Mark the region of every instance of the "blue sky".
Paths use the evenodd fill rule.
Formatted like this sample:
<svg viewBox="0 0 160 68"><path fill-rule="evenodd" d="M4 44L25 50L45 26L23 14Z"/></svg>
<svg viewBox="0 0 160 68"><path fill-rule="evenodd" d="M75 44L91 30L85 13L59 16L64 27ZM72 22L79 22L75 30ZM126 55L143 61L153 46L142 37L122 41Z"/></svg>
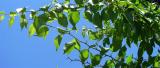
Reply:
<svg viewBox="0 0 160 68"><path fill-rule="evenodd" d="M33 37L29 38L27 29L21 30L19 24L17 17L14 25L10 28L8 25L8 17L6 17L4 21L0 23L0 68L57 68L55 67L62 68L82 68L81 64L78 62L70 62L67 58L65 54L64 56L62 50L60 50L57 52L56 53L55 48L53 42L54 37L57 35L55 32L49 33L46 40L42 39L44 38ZM15 11L17 8L26 7L29 9L38 9L38 8L43 6L49 4L50 0L2 0L0 3L0 11L4 11L9 13L9 11ZM71 55L74 56L74 54Z"/></svg>
<svg viewBox="0 0 160 68"><path fill-rule="evenodd" d="M28 32L26 29L22 30L21 29L19 24L19 20L17 17L14 25L10 28L8 25L8 17L6 17L4 21L0 23L0 68L57 68L55 67L62 68L82 68L82 67L81 63L77 62L71 62L68 60L66 55L63 55L62 48L63 50L62 46L58 51L58 52L55 51L55 47L53 43L53 39L57 36L57 32L55 31L51 31L47 37L46 41L42 38L34 37L36 36L30 37L28 36ZM15 11L17 8L26 7L29 9L38 9L38 8L43 6L49 4L50 0L10 0L2 0L0 3L0 11L4 11L8 13L10 12L8 11ZM137 47L132 44L133 45L132 48L127 49L127 55L131 55L133 53L135 58L136 56L137 58ZM81 19L81 24L78 24L78 28L81 28L82 25L86 25L87 26L92 27L92 26L85 23L87 21L85 21ZM63 38L62 42L72 40L70 39L72 38L68 37L64 39ZM78 57L77 53L74 52L70 54L73 57ZM159 52L155 51L154 51L153 55L155 55ZM145 55L147 59L146 52L145 54ZM124 41L123 44L125 44ZM75 35L78 36L80 35ZM81 40L83 40L82 38ZM63 42L62 44L64 44Z"/></svg>

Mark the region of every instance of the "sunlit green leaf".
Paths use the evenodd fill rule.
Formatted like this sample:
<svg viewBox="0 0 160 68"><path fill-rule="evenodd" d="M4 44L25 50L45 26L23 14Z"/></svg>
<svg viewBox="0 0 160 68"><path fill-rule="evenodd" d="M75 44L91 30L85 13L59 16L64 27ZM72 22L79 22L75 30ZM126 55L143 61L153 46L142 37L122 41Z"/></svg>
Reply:
<svg viewBox="0 0 160 68"><path fill-rule="evenodd" d="M80 44L78 40L75 39L71 41L77 43L75 45L75 49L80 50L81 46L80 48Z"/></svg>
<svg viewBox="0 0 160 68"><path fill-rule="evenodd" d="M4 15L6 13L4 11L0 11L0 15Z"/></svg>
<svg viewBox="0 0 160 68"><path fill-rule="evenodd" d="M0 22L4 19L4 15L0 15Z"/></svg>
<svg viewBox="0 0 160 68"><path fill-rule="evenodd" d="M56 52L60 46L62 39L62 35L58 35L54 40L54 44L56 48Z"/></svg>
<svg viewBox="0 0 160 68"><path fill-rule="evenodd" d="M76 29L76 25L79 21L80 19L80 15L79 11L70 11L69 16L69 20L72 25L74 29Z"/></svg>
<svg viewBox="0 0 160 68"><path fill-rule="evenodd" d="M68 4L70 3L70 0L64 0L66 1L63 3Z"/></svg>
<svg viewBox="0 0 160 68"><path fill-rule="evenodd" d="M102 67L105 68L111 68L109 67L114 68L115 64L114 66L114 61L110 60L108 60L104 63L106 64Z"/></svg>
<svg viewBox="0 0 160 68"><path fill-rule="evenodd" d="M128 56L126 59L126 63L129 64L132 62L132 55Z"/></svg>
<svg viewBox="0 0 160 68"><path fill-rule="evenodd" d="M96 38L96 32L90 31L89 32L89 39L91 40L95 40Z"/></svg>
<svg viewBox="0 0 160 68"><path fill-rule="evenodd" d="M83 49L80 53L80 60L81 58L82 62L86 62L84 61L87 60L89 56L89 52L88 49Z"/></svg>
<svg viewBox="0 0 160 68"><path fill-rule="evenodd" d="M45 37L48 35L49 29L46 25L43 25L38 29L37 34L39 37L47 38Z"/></svg>
<svg viewBox="0 0 160 68"><path fill-rule="evenodd" d="M16 12L10 12L10 15L9 24L10 28L14 23L15 19L16 14L17 16Z"/></svg>
<svg viewBox="0 0 160 68"><path fill-rule="evenodd" d="M29 34L29 36L31 36L35 34L36 30L33 24L31 24L29 28L29 32L28 30Z"/></svg>

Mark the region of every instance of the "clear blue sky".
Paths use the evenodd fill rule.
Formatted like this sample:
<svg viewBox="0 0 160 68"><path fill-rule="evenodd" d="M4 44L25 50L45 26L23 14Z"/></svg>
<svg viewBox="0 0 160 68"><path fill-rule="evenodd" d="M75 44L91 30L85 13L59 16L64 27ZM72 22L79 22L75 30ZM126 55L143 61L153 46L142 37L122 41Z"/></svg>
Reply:
<svg viewBox="0 0 160 68"><path fill-rule="evenodd" d="M18 18L12 28L9 28L8 23L8 17L6 17L6 19L2 22L0 24L0 68L57 68L55 67L62 68L82 68L81 64L78 62L71 62L68 60L67 59L65 54L64 56L62 50L59 50L57 53L53 44L53 40L54 38L57 34L53 32L48 35L46 40L42 39L43 38L33 37L29 38L28 33L26 29L21 31L18 20ZM8 12L11 11L15 11L17 8L26 7L30 9L37 9L42 6L49 4L50 0L1 0L0 3L0 11L4 11ZM74 56L74 54L71 55Z"/></svg>

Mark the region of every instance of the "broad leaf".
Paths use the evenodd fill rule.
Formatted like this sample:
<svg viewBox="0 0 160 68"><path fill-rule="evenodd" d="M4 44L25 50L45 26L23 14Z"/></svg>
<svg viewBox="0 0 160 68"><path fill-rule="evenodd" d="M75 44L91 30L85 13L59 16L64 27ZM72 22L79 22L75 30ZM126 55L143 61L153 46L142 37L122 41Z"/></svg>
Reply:
<svg viewBox="0 0 160 68"><path fill-rule="evenodd" d="M76 29L76 25L79 21L80 19L80 15L79 11L70 11L69 14L69 20L73 27L73 29Z"/></svg>
<svg viewBox="0 0 160 68"><path fill-rule="evenodd" d="M80 58L82 62L83 63L87 60L89 56L89 52L88 49L83 49L80 53Z"/></svg>
<svg viewBox="0 0 160 68"><path fill-rule="evenodd" d="M93 24L99 27L100 28L102 28L102 20L101 15L97 12L98 13L94 13L93 20Z"/></svg>
<svg viewBox="0 0 160 68"><path fill-rule="evenodd" d="M128 56L126 59L126 63L129 64L132 62L132 55Z"/></svg>
<svg viewBox="0 0 160 68"><path fill-rule="evenodd" d="M22 13L20 17L20 25L22 30L24 27L27 28L28 21L27 20L25 14Z"/></svg>
<svg viewBox="0 0 160 68"><path fill-rule="evenodd" d="M4 15L6 13L4 11L0 11L0 15Z"/></svg>
<svg viewBox="0 0 160 68"><path fill-rule="evenodd" d="M101 56L97 54L98 55L94 55L93 58L91 58L92 65L95 66L99 64L101 59Z"/></svg>
<svg viewBox="0 0 160 68"><path fill-rule="evenodd" d="M14 23L15 19L16 14L17 16L16 12L10 12L10 15L9 24L10 28Z"/></svg>
<svg viewBox="0 0 160 68"><path fill-rule="evenodd" d="M70 43L66 43L64 49L64 54L69 54L73 51L76 44L75 42L68 42Z"/></svg>
<svg viewBox="0 0 160 68"><path fill-rule="evenodd" d="M4 19L4 15L0 15L0 22Z"/></svg>
<svg viewBox="0 0 160 68"><path fill-rule="evenodd" d="M28 30L29 36L33 36L35 34L36 30L33 24L31 24L29 28L29 32Z"/></svg>
<svg viewBox="0 0 160 68"><path fill-rule="evenodd" d="M45 37L48 35L49 29L46 25L43 25L38 29L37 34L39 37L47 38Z"/></svg>
<svg viewBox="0 0 160 68"><path fill-rule="evenodd" d="M61 13L57 13L58 17L58 22L61 26L66 27L68 27L68 21L66 16L64 15L66 14Z"/></svg>
<svg viewBox="0 0 160 68"><path fill-rule="evenodd" d="M60 46L62 39L62 35L58 35L54 40L54 44L56 48L56 52Z"/></svg>

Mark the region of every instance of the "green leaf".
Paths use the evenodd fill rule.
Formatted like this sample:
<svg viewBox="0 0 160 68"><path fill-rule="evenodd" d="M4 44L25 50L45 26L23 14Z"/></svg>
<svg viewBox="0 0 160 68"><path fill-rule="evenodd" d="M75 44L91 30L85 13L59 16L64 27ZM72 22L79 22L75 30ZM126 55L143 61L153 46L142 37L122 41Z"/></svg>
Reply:
<svg viewBox="0 0 160 68"><path fill-rule="evenodd" d="M19 13L23 13L26 12L26 8L19 8L15 10Z"/></svg>
<svg viewBox="0 0 160 68"><path fill-rule="evenodd" d="M154 67L158 67L156 68L160 67L160 62L158 61L156 62L154 62Z"/></svg>
<svg viewBox="0 0 160 68"><path fill-rule="evenodd" d="M104 0L92 0L93 4L97 4L102 1Z"/></svg>
<svg viewBox="0 0 160 68"><path fill-rule="evenodd" d="M144 41L142 41L139 46L138 53L138 57L141 58L142 57L145 50L145 46L146 42Z"/></svg>
<svg viewBox="0 0 160 68"><path fill-rule="evenodd" d="M109 49L110 48L102 47L101 46L100 55L102 55L106 54L106 53Z"/></svg>
<svg viewBox="0 0 160 68"><path fill-rule="evenodd" d="M122 58L124 58L126 54L126 50L127 50L126 46L123 46L120 50L118 56Z"/></svg>
<svg viewBox="0 0 160 68"><path fill-rule="evenodd" d="M30 16L33 20L34 19L36 15L36 11L32 10Z"/></svg>
<svg viewBox="0 0 160 68"><path fill-rule="evenodd" d="M95 66L99 64L101 59L101 56L97 54L98 55L94 55L93 58L91 58L92 61L91 62L93 66Z"/></svg>
<svg viewBox="0 0 160 68"><path fill-rule="evenodd" d="M110 41L108 37L104 39L103 42L103 46L106 46L106 44L109 45L110 43Z"/></svg>
<svg viewBox="0 0 160 68"><path fill-rule="evenodd" d="M41 26L46 25L46 24L48 20L49 19L47 14L45 13L40 15L37 17L36 15L34 18L34 23L33 21L34 26L36 29L37 31Z"/></svg>
<svg viewBox="0 0 160 68"><path fill-rule="evenodd" d="M90 31L89 32L89 38L90 40L94 40L97 39L96 36L96 32Z"/></svg>
<svg viewBox="0 0 160 68"><path fill-rule="evenodd" d="M80 44L78 40L74 39L74 42L76 42L75 49L80 50L81 46L80 48Z"/></svg>
<svg viewBox="0 0 160 68"><path fill-rule="evenodd" d="M9 21L9 25L10 27L14 24L15 18L16 17L10 17Z"/></svg>
<svg viewBox="0 0 160 68"><path fill-rule="evenodd" d="M34 35L36 31L36 30L33 24L31 24L29 28L29 31L28 32L30 37Z"/></svg>
<svg viewBox="0 0 160 68"><path fill-rule="evenodd" d="M10 15L9 24L10 28L14 23L15 19L16 14L17 16L16 12L10 12Z"/></svg>
<svg viewBox="0 0 160 68"><path fill-rule="evenodd" d="M70 3L70 0L64 0L66 1L63 3L68 4Z"/></svg>
<svg viewBox="0 0 160 68"><path fill-rule="evenodd" d="M92 22L92 15L91 11L87 10L84 12L84 18L90 22Z"/></svg>
<svg viewBox="0 0 160 68"><path fill-rule="evenodd" d="M75 42L68 42L70 43L66 43L64 49L64 54L69 54L73 51L76 44Z"/></svg>
<svg viewBox="0 0 160 68"><path fill-rule="evenodd" d="M4 15L0 15L0 22L4 19Z"/></svg>
<svg viewBox="0 0 160 68"><path fill-rule="evenodd" d="M130 64L132 61L132 55L131 55L127 57L126 62L128 64Z"/></svg>
<svg viewBox="0 0 160 68"><path fill-rule="evenodd" d="M27 20L25 14L21 14L20 19L20 25L22 30L24 27L27 28L28 21Z"/></svg>
<svg viewBox="0 0 160 68"><path fill-rule="evenodd" d="M76 4L83 4L83 1L85 0L75 0Z"/></svg>
<svg viewBox="0 0 160 68"><path fill-rule="evenodd" d="M78 40L74 39L70 42L65 44L64 51L64 53L69 54L75 49L80 50L80 44Z"/></svg>
<svg viewBox="0 0 160 68"><path fill-rule="evenodd" d="M105 68L111 68L109 67L114 68L115 67L114 62L113 60L108 60L104 63L106 64L102 67Z"/></svg>
<svg viewBox="0 0 160 68"><path fill-rule="evenodd" d="M54 44L56 48L56 52L60 46L62 39L62 35L58 35L54 40Z"/></svg>
<svg viewBox="0 0 160 68"><path fill-rule="evenodd" d="M88 49L83 49L80 53L80 58L83 63L88 59L89 55L89 53Z"/></svg>
<svg viewBox="0 0 160 68"><path fill-rule="evenodd" d="M93 24L97 26L99 27L97 28L102 28L102 19L100 14L99 13L99 12L95 13L94 12L93 20Z"/></svg>
<svg viewBox="0 0 160 68"><path fill-rule="evenodd" d="M4 15L6 13L4 11L0 11L0 15Z"/></svg>
<svg viewBox="0 0 160 68"><path fill-rule="evenodd" d="M65 30L61 28L58 28L58 32L62 34L64 34L68 32L68 31Z"/></svg>
<svg viewBox="0 0 160 68"><path fill-rule="evenodd" d="M79 11L70 11L68 17L69 15L69 20L73 27L73 29L76 29L76 25L79 21L80 19L80 15Z"/></svg>
<svg viewBox="0 0 160 68"><path fill-rule="evenodd" d="M113 36L111 47L111 50L114 52L118 51L121 47L122 45L122 37L121 37L117 35L118 36Z"/></svg>
<svg viewBox="0 0 160 68"><path fill-rule="evenodd" d="M46 38L46 37L48 34L49 30L47 26L45 25L43 25L38 29L37 34L40 38L41 37Z"/></svg>
<svg viewBox="0 0 160 68"><path fill-rule="evenodd" d="M66 16L62 13L57 13L58 15L58 22L61 26L66 27L68 27L68 21Z"/></svg>

